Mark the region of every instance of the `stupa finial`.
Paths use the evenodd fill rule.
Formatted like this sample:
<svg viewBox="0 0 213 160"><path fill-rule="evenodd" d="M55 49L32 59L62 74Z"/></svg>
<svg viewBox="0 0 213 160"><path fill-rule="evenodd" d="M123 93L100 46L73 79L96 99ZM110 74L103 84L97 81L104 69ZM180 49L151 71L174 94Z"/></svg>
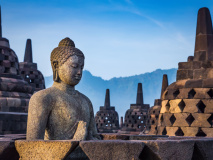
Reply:
<svg viewBox="0 0 213 160"><path fill-rule="evenodd" d="M110 106L110 96L109 89L107 89L106 92L105 98L105 102L104 107L109 108Z"/></svg>
<svg viewBox="0 0 213 160"><path fill-rule="evenodd" d="M137 95L136 104L141 105L143 104L143 96L142 83L138 83Z"/></svg>
<svg viewBox="0 0 213 160"><path fill-rule="evenodd" d="M27 39L25 52L24 61L24 62L28 62L33 63L32 50L32 46L31 39Z"/></svg>
<svg viewBox="0 0 213 160"><path fill-rule="evenodd" d="M203 61L208 60L212 61L213 59L213 37L212 22L210 12L208 8L204 7L204 8L199 9L197 19L196 37L195 44L195 50L194 61Z"/></svg>
<svg viewBox="0 0 213 160"><path fill-rule="evenodd" d="M163 77L162 85L161 92L161 99L162 97L164 92L168 86L168 79L167 74L164 74Z"/></svg>

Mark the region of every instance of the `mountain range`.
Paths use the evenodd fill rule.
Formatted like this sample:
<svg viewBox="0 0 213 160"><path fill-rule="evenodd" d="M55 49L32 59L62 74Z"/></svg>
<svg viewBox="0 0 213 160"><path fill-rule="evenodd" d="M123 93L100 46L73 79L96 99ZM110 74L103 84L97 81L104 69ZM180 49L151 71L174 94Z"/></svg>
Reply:
<svg viewBox="0 0 213 160"><path fill-rule="evenodd" d="M123 77L113 78L109 80L105 80L100 77L94 76L88 71L84 69L82 78L80 82L76 87L77 90L89 97L93 104L94 114L99 110L99 107L104 105L105 95L106 89L110 89L110 98L111 106L115 106L116 111L118 112L119 116L124 116L127 109L129 109L130 105L136 103L137 85L138 83L142 83L143 87L143 95L145 104L150 104L150 108L154 104L154 100L160 98L161 89L163 74L167 74L169 83L170 84L176 80L176 75L177 69L173 68L174 69L161 70L163 69L158 69L152 72L127 77ZM49 76L45 78L45 83L47 88L53 84L53 76Z"/></svg>

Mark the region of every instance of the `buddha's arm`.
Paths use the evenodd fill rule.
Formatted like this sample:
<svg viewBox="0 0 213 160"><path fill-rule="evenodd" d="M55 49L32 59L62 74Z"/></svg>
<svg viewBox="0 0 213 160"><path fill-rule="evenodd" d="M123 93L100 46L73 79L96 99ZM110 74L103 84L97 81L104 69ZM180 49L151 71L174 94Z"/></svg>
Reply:
<svg viewBox="0 0 213 160"><path fill-rule="evenodd" d="M90 121L88 129L89 133L88 131L88 139L100 139L99 135L97 134L97 130L94 117L94 113L92 104L90 101Z"/></svg>
<svg viewBox="0 0 213 160"><path fill-rule="evenodd" d="M44 139L45 130L48 118L50 111L51 103L50 105L49 100L45 95L39 94L42 92L36 92L31 98L29 104L28 114L27 129L27 140L42 139Z"/></svg>

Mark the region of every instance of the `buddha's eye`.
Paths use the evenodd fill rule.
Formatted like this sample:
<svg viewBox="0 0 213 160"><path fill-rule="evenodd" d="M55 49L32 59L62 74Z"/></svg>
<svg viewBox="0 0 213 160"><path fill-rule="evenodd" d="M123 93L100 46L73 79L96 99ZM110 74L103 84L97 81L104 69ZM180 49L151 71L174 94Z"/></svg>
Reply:
<svg viewBox="0 0 213 160"><path fill-rule="evenodd" d="M73 68L77 68L79 66L77 64L73 64L71 65Z"/></svg>

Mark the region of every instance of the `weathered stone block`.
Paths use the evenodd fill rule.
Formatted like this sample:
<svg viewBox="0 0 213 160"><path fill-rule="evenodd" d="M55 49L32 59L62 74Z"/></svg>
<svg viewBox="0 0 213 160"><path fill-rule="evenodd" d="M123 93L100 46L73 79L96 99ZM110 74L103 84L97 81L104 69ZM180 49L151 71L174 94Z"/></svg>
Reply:
<svg viewBox="0 0 213 160"><path fill-rule="evenodd" d="M188 92L192 89L186 88L181 88L183 89L179 89L179 93L180 92L177 96L176 99L184 99L188 98Z"/></svg>
<svg viewBox="0 0 213 160"><path fill-rule="evenodd" d="M176 119L175 120L173 126L173 127L177 126L178 127L184 127L182 126L186 127L189 126L189 123L187 123L186 119L189 115L191 113L175 113L174 115Z"/></svg>
<svg viewBox="0 0 213 160"><path fill-rule="evenodd" d="M175 134L178 129L178 127L166 127L167 133L167 135L172 136L177 136Z"/></svg>
<svg viewBox="0 0 213 160"><path fill-rule="evenodd" d="M198 131L198 127L181 127L182 130L184 134L184 136L195 137Z"/></svg>
<svg viewBox="0 0 213 160"><path fill-rule="evenodd" d="M204 88L213 88L213 78L206 78L208 79L203 79L202 86Z"/></svg>
<svg viewBox="0 0 213 160"><path fill-rule="evenodd" d="M191 126L194 127L207 127L207 128L211 127L210 123L206 120L211 116L211 114L197 113L192 113L192 117L193 116L195 120L192 122Z"/></svg>
<svg viewBox="0 0 213 160"><path fill-rule="evenodd" d="M80 142L80 146L85 153L89 158L91 160L101 160L103 159L108 160L117 159L128 160L132 159L139 160L139 157L144 147L144 143L143 143L140 141L126 141L118 140L114 141L111 140L107 141L82 141ZM104 152L103 150L104 148Z"/></svg>
<svg viewBox="0 0 213 160"><path fill-rule="evenodd" d="M179 71L180 69L184 70L187 69L185 70L189 69L192 69L193 63L194 62L180 62L179 61L178 66Z"/></svg>
<svg viewBox="0 0 213 160"><path fill-rule="evenodd" d="M10 68L11 66L11 62L8 60L4 60L2 64L5 68L6 67Z"/></svg>
<svg viewBox="0 0 213 160"><path fill-rule="evenodd" d="M187 61L188 62L193 62L194 56L188 56Z"/></svg>
<svg viewBox="0 0 213 160"><path fill-rule="evenodd" d="M172 113L178 113L182 112L182 111L179 106L182 100L183 99L174 99L176 100L171 100L169 101L170 105L169 112Z"/></svg>
<svg viewBox="0 0 213 160"><path fill-rule="evenodd" d="M0 89L3 91L7 91L8 85L5 85L5 83L0 83Z"/></svg>
<svg viewBox="0 0 213 160"><path fill-rule="evenodd" d="M206 75L207 73L207 78L213 78L213 68L209 68L205 71L207 72Z"/></svg>
<svg viewBox="0 0 213 160"><path fill-rule="evenodd" d="M163 100L162 102L162 106L160 112L161 113L165 113L169 112L170 104L169 105L169 100Z"/></svg>
<svg viewBox="0 0 213 160"><path fill-rule="evenodd" d="M169 113L165 113L161 115L159 121L160 125L163 126L172 126L172 124L170 120L170 119L173 114Z"/></svg>
<svg viewBox="0 0 213 160"><path fill-rule="evenodd" d="M14 141L11 139L5 139L7 138L0 140L0 159L3 160L18 160L19 158L19 157L18 153L15 148Z"/></svg>
<svg viewBox="0 0 213 160"><path fill-rule="evenodd" d="M157 126L155 125L151 125L151 128L148 134L151 135L156 135L157 133Z"/></svg>
<svg viewBox="0 0 213 160"><path fill-rule="evenodd" d="M129 140L129 136L127 135L113 134L101 134L102 139L105 140Z"/></svg>
<svg viewBox="0 0 213 160"><path fill-rule="evenodd" d="M202 61L201 66L202 68L209 69L212 67L211 61Z"/></svg>
<svg viewBox="0 0 213 160"><path fill-rule="evenodd" d="M178 81L173 83L168 86L168 89L173 89L174 90L179 89L184 87L187 80L180 80Z"/></svg>
<svg viewBox="0 0 213 160"><path fill-rule="evenodd" d="M146 145L144 148L144 152L142 150L141 159L157 160L191 160L193 155L193 151L194 141L190 140L157 140L153 141L143 141ZM144 155L142 154L144 153Z"/></svg>
<svg viewBox="0 0 213 160"><path fill-rule="evenodd" d="M194 91L197 93L194 95L194 99L209 99L210 97L207 93L209 90L209 88L194 88Z"/></svg>
<svg viewBox="0 0 213 160"><path fill-rule="evenodd" d="M205 99L203 100L202 100L206 106L204 112L205 113L213 113L213 99Z"/></svg>
<svg viewBox="0 0 213 160"><path fill-rule="evenodd" d="M205 70L206 72L206 70L202 68L203 69L194 69L193 72L193 79L203 79L207 77Z"/></svg>
<svg viewBox="0 0 213 160"><path fill-rule="evenodd" d="M0 99L0 106L7 106L7 99L2 97Z"/></svg>
<svg viewBox="0 0 213 160"><path fill-rule="evenodd" d="M183 111L183 112L188 113L195 113L199 112L199 110L196 105L197 105L200 100L198 99L183 99L183 101L184 101L186 106L185 107Z"/></svg>
<svg viewBox="0 0 213 160"><path fill-rule="evenodd" d="M202 79L191 79L193 80L188 80L185 85L186 88L195 88L202 87Z"/></svg>
<svg viewBox="0 0 213 160"><path fill-rule="evenodd" d="M213 154L212 149L209 148L213 148L213 140L209 138L208 139L206 138L207 139L195 140L194 152L197 150L198 151L202 154L199 155L203 156L203 159L211 159L213 156ZM202 158L201 156L200 160Z"/></svg>
<svg viewBox="0 0 213 160"><path fill-rule="evenodd" d="M49 141L39 140L30 141L24 140L16 140L15 143L16 150L17 150L20 156L20 160L30 160L28 159L35 160L41 159L50 160L59 160L64 159L77 147L79 142L78 141L68 140L54 140Z"/></svg>
<svg viewBox="0 0 213 160"><path fill-rule="evenodd" d="M158 125L159 126L165 126L163 119L163 114L159 114Z"/></svg>
<svg viewBox="0 0 213 160"><path fill-rule="evenodd" d="M15 67L11 67L10 69L10 73L13 74L17 74L17 69Z"/></svg>
<svg viewBox="0 0 213 160"><path fill-rule="evenodd" d="M201 67L202 62L198 61L193 61L193 65L192 69L200 69Z"/></svg>
<svg viewBox="0 0 213 160"><path fill-rule="evenodd" d="M201 128L202 130L206 135L206 137L213 137L213 128Z"/></svg>
<svg viewBox="0 0 213 160"><path fill-rule="evenodd" d="M158 126L157 129L157 134L160 135L166 135L167 133L166 128L164 127Z"/></svg>
<svg viewBox="0 0 213 160"><path fill-rule="evenodd" d="M203 61L207 60L207 56L206 53L207 55L206 51L197 51L195 52L194 61ZM201 43L195 43L198 45L195 45L196 50L200 50L197 48L202 48L204 47L200 47ZM198 36L196 38L197 41L202 42L203 41L202 37ZM203 42L202 44L204 44ZM205 41L206 43L206 40Z"/></svg>
<svg viewBox="0 0 213 160"><path fill-rule="evenodd" d="M179 70L178 69L177 74L176 80L179 81L177 80L191 79L193 78L193 70Z"/></svg>

